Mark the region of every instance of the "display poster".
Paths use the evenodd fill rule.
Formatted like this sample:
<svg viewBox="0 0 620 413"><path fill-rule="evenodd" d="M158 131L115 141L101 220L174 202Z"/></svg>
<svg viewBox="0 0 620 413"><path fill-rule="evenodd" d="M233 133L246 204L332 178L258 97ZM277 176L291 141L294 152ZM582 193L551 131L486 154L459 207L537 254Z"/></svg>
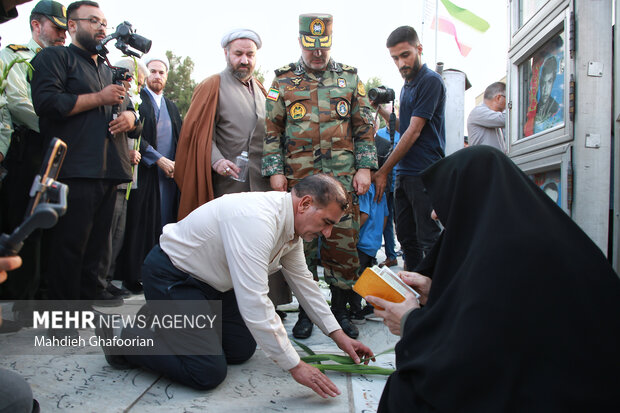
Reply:
<svg viewBox="0 0 620 413"><path fill-rule="evenodd" d="M539 188L541 188L557 205L561 207L562 196L561 189L561 174L560 169L553 170L544 172L530 175L529 176Z"/></svg>
<svg viewBox="0 0 620 413"><path fill-rule="evenodd" d="M523 126L521 139L555 127L564 123L564 86L565 82L564 69L564 33L560 33L542 46L534 55L519 67L523 82L522 101L523 102L521 118Z"/></svg>

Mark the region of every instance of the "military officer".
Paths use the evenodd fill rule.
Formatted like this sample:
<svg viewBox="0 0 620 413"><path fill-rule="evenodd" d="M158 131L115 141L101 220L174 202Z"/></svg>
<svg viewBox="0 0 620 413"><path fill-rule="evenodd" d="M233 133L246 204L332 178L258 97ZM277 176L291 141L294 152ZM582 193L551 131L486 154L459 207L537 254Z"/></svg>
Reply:
<svg viewBox="0 0 620 413"><path fill-rule="evenodd" d="M12 65L7 77L6 92L7 105L13 122L14 130L7 152L3 153L0 146L0 157L7 156L2 165L8 170L0 192L0 209L1 223L0 232L9 233L22 222L29 200L29 191L35 176L38 172L45 154L48 142L44 142L39 133L39 119L33 107L30 84L28 80L30 68L28 63L42 48L65 45L67 22L65 6L55 1L49 0L41 0L32 9L29 20L31 38L26 44L11 44L0 51L0 59L5 67ZM21 253L25 264L0 288L0 299L24 300L32 298L38 290L40 274L40 234L35 232L25 243Z"/></svg>
<svg viewBox="0 0 620 413"><path fill-rule="evenodd" d="M374 144L371 108L362 83L353 67L335 62L330 56L332 40L332 16L328 14L304 14L299 17L299 39L302 55L298 62L287 65L275 71L275 78L266 98L266 135L263 148L262 174L270 177L271 188L285 192L306 176L319 173L334 175L345 187L353 200L351 211L335 226L329 239L322 238L320 255L326 280L332 293L332 310L346 334L353 338L358 337L358 330L351 322L345 305L355 293L350 289L357 276L359 264L356 248L359 230L359 208L356 196L366 193L371 183L370 170L377 168L376 150ZM299 319L293 330L294 337L305 338L311 334L312 324L301 308ZM318 239L304 245L309 267L317 280L317 261Z"/></svg>

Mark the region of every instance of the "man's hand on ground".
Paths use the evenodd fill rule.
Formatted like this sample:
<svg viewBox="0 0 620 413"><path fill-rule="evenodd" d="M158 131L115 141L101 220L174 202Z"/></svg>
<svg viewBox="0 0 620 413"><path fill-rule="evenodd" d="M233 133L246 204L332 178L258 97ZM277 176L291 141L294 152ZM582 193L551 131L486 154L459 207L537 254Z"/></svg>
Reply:
<svg viewBox="0 0 620 413"><path fill-rule="evenodd" d="M311 366L301 360L297 366L289 370L292 376L297 382L310 388L322 397L327 398L328 396L335 397L341 393L336 386L328 377L315 367Z"/></svg>
<svg viewBox="0 0 620 413"><path fill-rule="evenodd" d="M360 364L360 359L365 358L372 358L374 355L371 349L362 343L347 336L342 329L334 331L329 335L339 348L349 355L353 359L356 364ZM365 360L364 364L368 364L369 360Z"/></svg>

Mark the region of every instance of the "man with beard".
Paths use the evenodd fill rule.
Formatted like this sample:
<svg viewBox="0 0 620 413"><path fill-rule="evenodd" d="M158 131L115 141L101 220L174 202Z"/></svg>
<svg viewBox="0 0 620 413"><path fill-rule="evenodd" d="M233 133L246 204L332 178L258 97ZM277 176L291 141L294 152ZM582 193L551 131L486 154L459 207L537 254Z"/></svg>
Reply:
<svg viewBox="0 0 620 413"><path fill-rule="evenodd" d="M60 301L82 299L89 300L95 298L98 267L109 232L114 208L116 184L132 180L126 133L134 129L139 123L131 105L114 118L113 107L124 103L126 92L124 86L113 84L113 72L97 54L96 46L106 35L107 21L97 2L79 1L71 4L67 11L69 33L73 42L67 47L55 47L42 50L33 60L32 96L35 109L40 118L41 133L46 141L57 135L67 142L67 154L58 179L70 187L67 212L52 230L48 266L45 276L48 284L48 299ZM77 330L51 330L52 335L62 338L67 335L75 337Z"/></svg>
<svg viewBox="0 0 620 413"><path fill-rule="evenodd" d="M224 35L221 41L227 65L225 70L204 80L195 89L190 107L184 122L177 149L174 176L180 190L179 220L201 205L224 194L254 191L271 191L268 179L261 176L260 163L265 132L265 91L262 85L253 75L256 63L257 50L262 46L262 40L255 31L248 29L236 29ZM290 292L280 272L269 277L270 297L275 305L287 303L291 300ZM245 151L249 154L248 175L244 182L235 180L240 170L235 163L236 157Z"/></svg>
<svg viewBox="0 0 620 413"><path fill-rule="evenodd" d="M405 81L400 98L399 118L396 127L401 135L400 140L387 160L374 176L377 200L381 199L386 186L388 174L396 167L395 208L396 232L404 254L405 268L413 271L424 256L430 251L440 232L440 226L430 218L432 209L430 199L425 192L420 176L422 171L445 156L445 133L444 116L446 93L442 77L421 63L422 46L419 41L416 31L410 26L401 26L393 31L388 38L386 45L393 60ZM379 113L388 122L389 113L381 107Z"/></svg>
<svg viewBox="0 0 620 413"><path fill-rule="evenodd" d="M164 225L176 221L178 200L178 189L173 179L175 168L175 153L182 122L177 106L163 94L168 79L169 61L165 56L150 54L145 60L148 72L146 87L141 90L140 95L141 102L139 110L143 126L140 151L143 155L139 164L137 175L138 181L136 189L132 189L127 208L127 220L123 244L115 269L115 278L123 280L123 286L133 293L139 293L142 289L140 282L140 270L145 257L158 240Z"/></svg>
<svg viewBox="0 0 620 413"><path fill-rule="evenodd" d="M5 93L14 128L9 147L0 143L0 161L8 172L0 193L1 233L11 233L22 221L30 198L29 193L34 177L38 173L46 148L39 133L39 119L32 104L30 84L28 78L29 69L27 63L14 63L8 74ZM43 48L64 45L66 34L66 8L56 1L42 0L32 10L30 19L31 40L24 45L10 44L0 52L0 58L5 68L15 61L24 60L28 62ZM5 299L24 300L33 298L38 291L40 279L40 232L38 231L26 240L21 252L25 262L1 288L2 292L0 296Z"/></svg>
<svg viewBox="0 0 620 413"><path fill-rule="evenodd" d="M331 237L321 236L320 258L324 269L325 281L329 284L332 295L331 308L342 329L349 337L356 338L360 332L351 322L346 306L348 302L357 302L357 295L351 288L357 277L359 260L356 247L359 235L359 207L357 196L367 193L371 182L370 169L377 169L377 157L373 138L374 131L370 105L365 97L366 93L355 68L335 62L330 56L332 41L332 16L328 14L304 14L299 16L299 42L301 49L301 59L275 71L276 76L267 96L267 133L263 148L262 171L264 176L269 176L272 189L280 191L288 191L306 176L321 173L331 174L343 184L353 201L350 211L335 225ZM313 326L304 309L300 307L299 319L293 330L293 334L297 339L310 337ZM309 267L318 282L318 238L304 244Z"/></svg>

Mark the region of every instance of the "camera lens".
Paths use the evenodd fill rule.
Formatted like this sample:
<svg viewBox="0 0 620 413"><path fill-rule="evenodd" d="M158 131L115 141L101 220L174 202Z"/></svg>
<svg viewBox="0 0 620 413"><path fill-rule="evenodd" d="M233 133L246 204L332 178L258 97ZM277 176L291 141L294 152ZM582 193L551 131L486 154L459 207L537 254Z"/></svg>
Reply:
<svg viewBox="0 0 620 413"><path fill-rule="evenodd" d="M388 88L384 86L378 86L380 87L373 88L368 91L368 97L373 103L380 104L387 103L395 99L395 93L393 89Z"/></svg>
<svg viewBox="0 0 620 413"><path fill-rule="evenodd" d="M132 47L138 50L143 53L148 53L152 45L152 41L144 37L137 34L131 34L129 38L128 44Z"/></svg>

